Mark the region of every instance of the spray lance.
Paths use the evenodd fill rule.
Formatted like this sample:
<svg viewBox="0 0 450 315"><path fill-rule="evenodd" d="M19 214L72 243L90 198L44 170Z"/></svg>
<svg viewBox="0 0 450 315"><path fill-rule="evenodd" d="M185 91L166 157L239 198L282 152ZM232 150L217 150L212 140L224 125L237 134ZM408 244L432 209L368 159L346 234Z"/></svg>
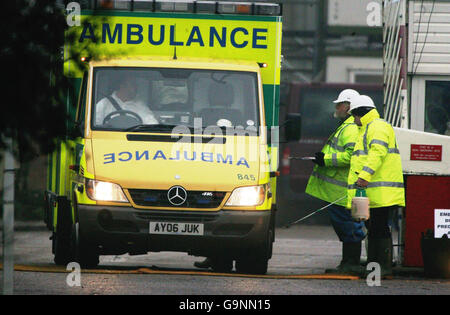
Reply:
<svg viewBox="0 0 450 315"><path fill-rule="evenodd" d="M352 199L352 203L351 214L353 219L358 222L367 221L370 217L369 203L369 199L366 195L365 189L361 188L357 188L356 196ZM295 221L284 226L287 228L300 222L305 220L310 217L324 210L334 204L348 197L346 193L345 195L341 197L321 208L316 210L313 212Z"/></svg>
<svg viewBox="0 0 450 315"><path fill-rule="evenodd" d="M357 190L355 195L352 199L351 206L351 214L353 219L358 222L367 221L370 217L369 199L366 194L365 188L357 186ZM342 200L347 197L347 193L341 197L321 208L289 224L285 225L286 228L298 223L324 210L334 204ZM297 157L289 156L289 160L301 160L305 161L307 160L311 161L315 159L315 157Z"/></svg>
<svg viewBox="0 0 450 315"><path fill-rule="evenodd" d="M351 213L353 219L358 222L367 221L370 217L369 203L369 199L366 195L365 189L359 188L358 187L356 195L352 200L352 204ZM285 225L285 229L300 222L305 220L310 217L324 210L334 204L348 197L346 193L345 195L341 197L321 208L316 210L313 212L289 224Z"/></svg>
<svg viewBox="0 0 450 315"><path fill-rule="evenodd" d="M347 194L343 196L323 207L293 222L288 224L285 226L286 228L298 223L314 215L319 212L324 210L334 204L344 199L345 198L347 198Z"/></svg>
<svg viewBox="0 0 450 315"><path fill-rule="evenodd" d="M343 196L325 206L319 209L318 209L311 213L297 220L286 225L285 224L285 228L287 228L304 220L324 210L330 206L342 200L347 197L347 194ZM315 157L299 157L289 156L288 159L291 160L296 160L311 161L315 159Z"/></svg>

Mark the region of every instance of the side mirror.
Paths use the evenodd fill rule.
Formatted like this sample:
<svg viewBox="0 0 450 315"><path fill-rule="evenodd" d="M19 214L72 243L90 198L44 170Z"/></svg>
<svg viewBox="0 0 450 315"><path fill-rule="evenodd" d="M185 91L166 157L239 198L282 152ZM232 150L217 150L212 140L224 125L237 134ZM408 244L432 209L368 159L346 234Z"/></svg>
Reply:
<svg viewBox="0 0 450 315"><path fill-rule="evenodd" d="M287 114L287 119L284 124L285 126L285 137L287 142L292 141L299 141L301 137L301 114L297 113L291 113Z"/></svg>
<svg viewBox="0 0 450 315"><path fill-rule="evenodd" d="M75 139L81 137L83 137L84 133L84 124L80 124L79 122L76 122L72 128L70 129L69 136L71 139Z"/></svg>

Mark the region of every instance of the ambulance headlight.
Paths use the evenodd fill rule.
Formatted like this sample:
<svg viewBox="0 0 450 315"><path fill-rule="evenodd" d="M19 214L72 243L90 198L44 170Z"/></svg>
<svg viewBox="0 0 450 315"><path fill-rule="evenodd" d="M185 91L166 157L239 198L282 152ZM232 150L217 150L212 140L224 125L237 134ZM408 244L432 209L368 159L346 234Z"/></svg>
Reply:
<svg viewBox="0 0 450 315"><path fill-rule="evenodd" d="M236 188L232 193L225 205L228 206L256 206L260 205L264 202L265 198L266 189L266 185L262 185L258 186L252 186Z"/></svg>
<svg viewBox="0 0 450 315"><path fill-rule="evenodd" d="M88 179L86 181L86 191L89 198L93 200L100 201L123 202L129 202L123 191L119 185L112 183Z"/></svg>

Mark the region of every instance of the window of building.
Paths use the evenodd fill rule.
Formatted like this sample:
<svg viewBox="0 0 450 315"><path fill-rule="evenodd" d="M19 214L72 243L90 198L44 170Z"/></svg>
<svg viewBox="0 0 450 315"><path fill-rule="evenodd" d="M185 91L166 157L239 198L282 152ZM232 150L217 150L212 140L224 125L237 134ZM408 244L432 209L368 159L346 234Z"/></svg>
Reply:
<svg viewBox="0 0 450 315"><path fill-rule="evenodd" d="M427 79L425 89L425 114L424 131L434 133L445 135L450 135L450 81L428 81Z"/></svg>

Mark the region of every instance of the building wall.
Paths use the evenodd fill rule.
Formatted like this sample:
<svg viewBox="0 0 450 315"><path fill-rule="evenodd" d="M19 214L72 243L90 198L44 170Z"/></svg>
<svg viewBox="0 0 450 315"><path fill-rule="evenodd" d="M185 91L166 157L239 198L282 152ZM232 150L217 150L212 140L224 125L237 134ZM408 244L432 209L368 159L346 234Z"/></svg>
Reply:
<svg viewBox="0 0 450 315"><path fill-rule="evenodd" d="M357 74L363 74L376 76L377 78L382 79L381 77L383 72L383 65L382 58L372 57L339 56L329 56L327 58L326 83L333 83L341 82L350 83L381 83L383 82L362 82L357 80Z"/></svg>
<svg viewBox="0 0 450 315"><path fill-rule="evenodd" d="M408 52L408 72L414 74L450 75L450 2L436 0L435 2L431 1L409 1L409 31L408 35L409 39Z"/></svg>
<svg viewBox="0 0 450 315"><path fill-rule="evenodd" d="M328 0L328 7L327 14L328 26L360 26L364 27L369 25L367 21L370 12L377 8L381 9L382 0ZM374 6L375 3L378 6Z"/></svg>

